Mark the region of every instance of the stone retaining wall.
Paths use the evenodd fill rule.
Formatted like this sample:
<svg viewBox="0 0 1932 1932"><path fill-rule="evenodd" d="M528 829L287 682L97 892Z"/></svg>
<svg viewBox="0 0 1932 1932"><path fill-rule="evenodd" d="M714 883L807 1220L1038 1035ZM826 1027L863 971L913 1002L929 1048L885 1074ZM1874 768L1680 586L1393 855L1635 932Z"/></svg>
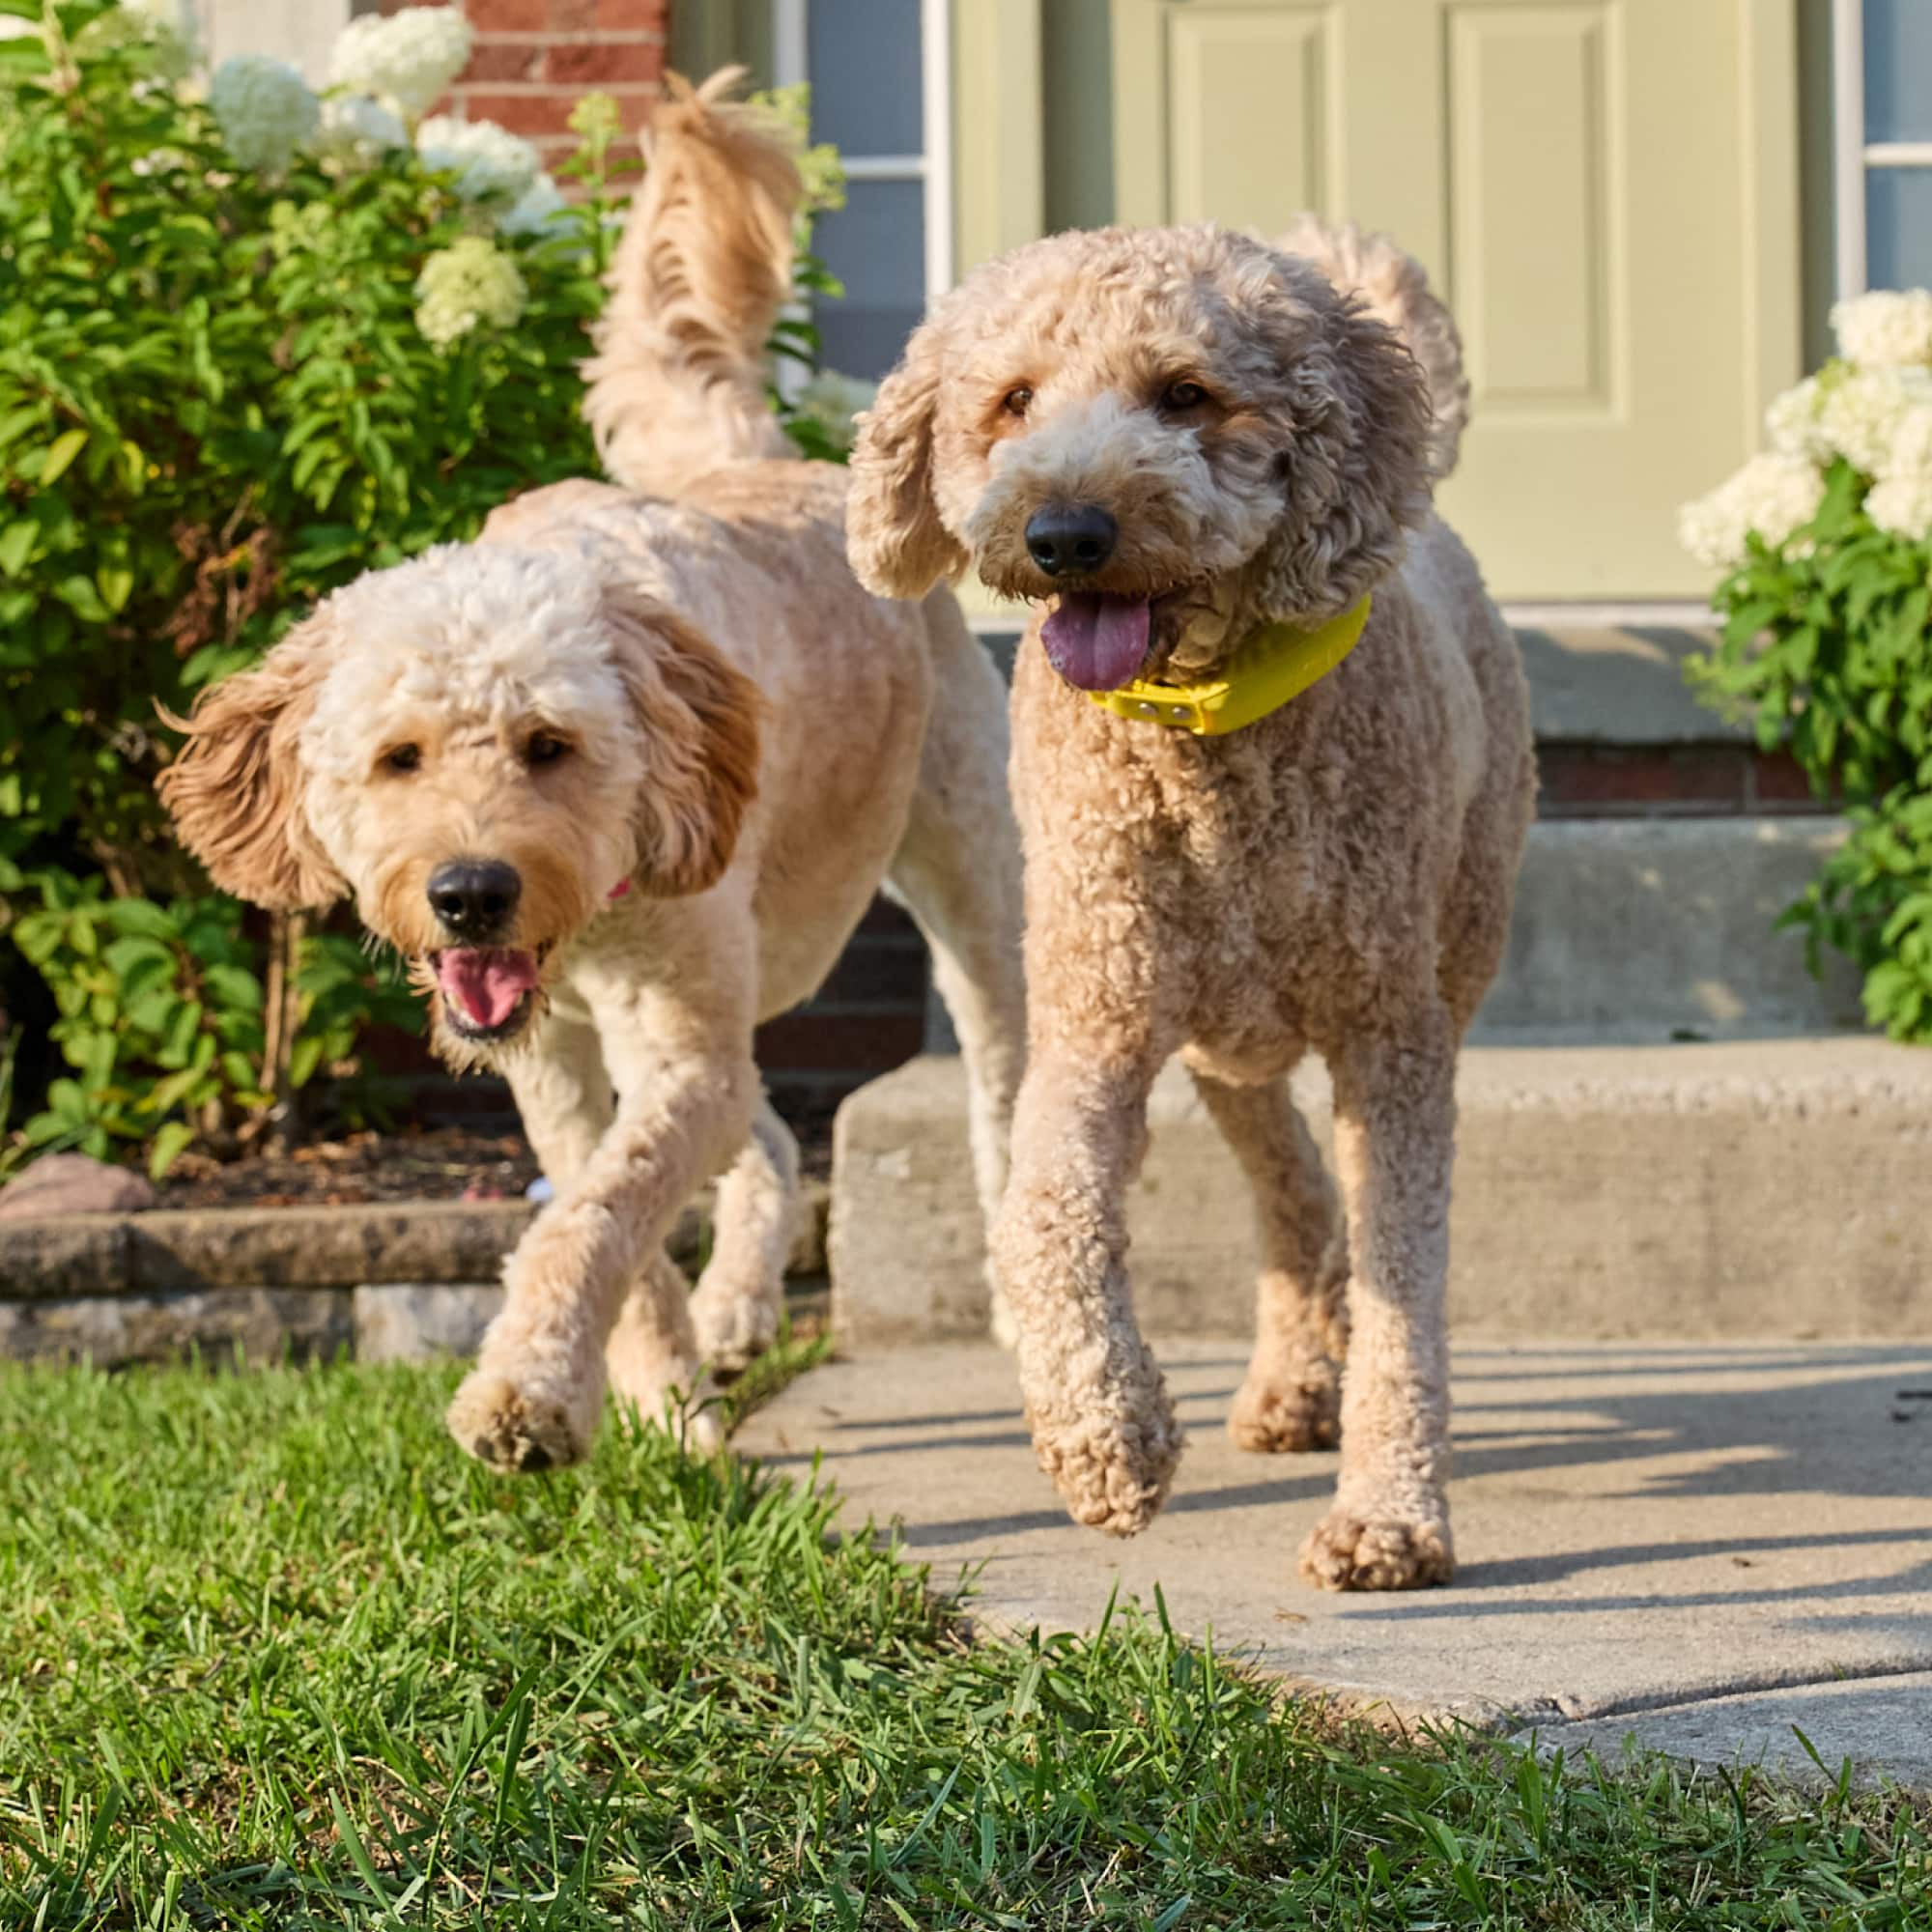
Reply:
<svg viewBox="0 0 1932 1932"><path fill-rule="evenodd" d="M91 1361L101 1368L179 1358L192 1349L216 1359L325 1358L346 1350L367 1359L414 1359L431 1353L468 1353L500 1299L499 1264L537 1209L520 1203L413 1203L321 1208L257 1208L60 1215L0 1224L0 1359ZM826 1189L812 1184L787 1270L796 1278L823 1273ZM708 1245L709 1196L685 1209L668 1244L680 1263L694 1266Z"/></svg>

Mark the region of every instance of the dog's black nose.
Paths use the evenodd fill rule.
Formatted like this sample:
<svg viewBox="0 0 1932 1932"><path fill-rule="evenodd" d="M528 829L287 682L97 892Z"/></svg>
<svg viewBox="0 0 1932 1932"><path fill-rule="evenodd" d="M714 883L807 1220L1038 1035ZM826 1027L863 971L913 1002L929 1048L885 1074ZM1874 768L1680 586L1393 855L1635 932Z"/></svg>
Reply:
<svg viewBox="0 0 1932 1932"><path fill-rule="evenodd" d="M1089 572L1102 567L1115 552L1119 531L1115 518L1098 505L1053 504L1041 508L1033 515L1025 528L1026 547L1037 565L1051 577L1070 571Z"/></svg>
<svg viewBox="0 0 1932 1932"><path fill-rule="evenodd" d="M521 895L521 877L511 866L497 861L457 860L441 865L428 880L427 895L440 924L454 937L474 941L487 940L500 933L508 924Z"/></svg>

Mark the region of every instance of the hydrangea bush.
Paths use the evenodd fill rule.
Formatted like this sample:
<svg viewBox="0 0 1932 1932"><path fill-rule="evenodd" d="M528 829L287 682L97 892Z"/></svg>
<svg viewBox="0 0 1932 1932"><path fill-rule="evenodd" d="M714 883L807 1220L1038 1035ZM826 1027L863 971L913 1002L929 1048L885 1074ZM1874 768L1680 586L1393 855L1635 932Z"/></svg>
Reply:
<svg viewBox="0 0 1932 1932"><path fill-rule="evenodd" d="M1847 953L1862 970L1868 1018L1901 1039L1932 1039L1932 292L1868 293L1833 310L1838 356L1772 404L1766 422L1771 448L1681 514L1680 534L1690 552L1723 574L1713 600L1725 621L1719 646L1692 673L1703 696L1719 707L1751 714L1762 748L1788 747L1820 797L1841 801L1851 819L1851 836L1783 920L1804 931L1814 967L1826 946Z"/></svg>
<svg viewBox="0 0 1932 1932"><path fill-rule="evenodd" d="M355 19L342 34L320 99L291 68L257 55L229 60L202 85L167 0L145 9L78 0L0 0L37 31L0 42L0 912L14 941L0 998L15 1022L0 1038L0 1076L51 1030L65 1065L20 1070L30 1114L12 1150L140 1139L164 1162L191 1128L230 1142L290 1118L311 1074L351 1070L357 1033L373 1019L414 1020L408 992L363 960L353 932L241 916L176 851L152 794L171 746L154 702L184 711L203 685L256 657L311 602L364 570L475 532L490 508L519 491L597 468L581 413L581 364L615 235L615 103L591 96L576 111L578 196L568 202L529 144L497 127L424 116L466 64L471 29L454 7ZM814 416L794 408L797 440L820 454L835 440ZM139 955L139 989L109 983Z"/></svg>

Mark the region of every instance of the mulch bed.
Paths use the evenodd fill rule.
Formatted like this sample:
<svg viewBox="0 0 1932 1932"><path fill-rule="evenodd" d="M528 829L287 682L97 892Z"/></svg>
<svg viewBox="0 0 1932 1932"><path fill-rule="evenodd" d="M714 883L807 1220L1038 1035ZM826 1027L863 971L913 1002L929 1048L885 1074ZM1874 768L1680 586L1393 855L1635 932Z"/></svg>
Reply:
<svg viewBox="0 0 1932 1932"><path fill-rule="evenodd" d="M447 1126L384 1134L367 1130L311 1142L283 1156L255 1156L225 1163L193 1151L181 1156L160 1186L159 1206L169 1208L342 1206L412 1201L520 1200L541 1170L524 1135ZM830 1122L797 1122L803 1176L823 1179L830 1173Z"/></svg>
<svg viewBox="0 0 1932 1932"><path fill-rule="evenodd" d="M361 1205L420 1200L440 1201L520 1199L541 1170L524 1136L448 1127L389 1134L363 1131L309 1143L283 1156L256 1156L226 1163L193 1152L181 1156L160 1186L160 1206L170 1208Z"/></svg>

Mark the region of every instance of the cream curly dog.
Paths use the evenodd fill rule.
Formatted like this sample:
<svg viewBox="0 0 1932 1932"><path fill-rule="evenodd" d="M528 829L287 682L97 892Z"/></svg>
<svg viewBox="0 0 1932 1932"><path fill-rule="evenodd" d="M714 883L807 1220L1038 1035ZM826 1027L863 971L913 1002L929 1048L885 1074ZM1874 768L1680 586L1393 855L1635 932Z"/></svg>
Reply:
<svg viewBox="0 0 1932 1932"><path fill-rule="evenodd" d="M1303 1576L1331 1588L1401 1588L1451 1576L1445 1282L1457 1048L1500 959L1534 784L1525 692L1515 645L1464 548L1431 510L1430 482L1452 465L1467 398L1454 327L1413 264L1382 241L1308 222L1279 248L1208 228L1064 234L989 264L934 307L862 429L848 515L854 567L871 588L911 598L968 562L1002 593L1051 603L1022 645L1012 700L1014 792L1026 859L1026 957L1032 1053L1014 1120L1012 1177L992 1249L1017 1328L1024 1392L1038 1456L1079 1520L1122 1535L1144 1529L1166 1496L1181 1439L1161 1377L1134 1323L1124 1261L1123 1192L1142 1155L1150 1083L1178 1050L1255 1188L1264 1240L1256 1350L1230 1423L1242 1447L1274 1451L1343 1445L1338 1496L1301 1553ZM1286 1075L1311 1048L1332 1070L1347 1237ZM1222 682L1257 715L1219 736L1179 728L1183 687ZM1284 702L1297 669L1310 673L1340 663Z"/></svg>
<svg viewBox="0 0 1932 1932"><path fill-rule="evenodd" d="M868 597L844 560L841 469L776 459L758 350L788 289L796 174L778 137L746 110L722 105L717 82L660 110L652 167L624 244L591 407L611 468L632 491L581 482L539 491L496 513L478 544L440 549L337 592L252 670L207 695L163 789L184 839L224 888L270 907L322 906L351 890L368 925L412 962L445 1059L505 1073L555 1194L506 1264L507 1298L447 1416L459 1443L496 1465L534 1470L586 1454L609 1383L655 1419L673 1391L698 1393L703 1363L738 1364L772 1337L794 1212L796 1147L759 1090L752 1029L818 985L883 880L900 891L927 935L971 1074L978 1178L988 1208L998 1200L1023 1044L1018 852L1005 788L1006 734L1000 677L944 593L914 607ZM715 1250L694 1297L665 1254L664 1234L695 1188L721 1171ZM688 1425L702 1447L718 1435L702 1410Z"/></svg>

